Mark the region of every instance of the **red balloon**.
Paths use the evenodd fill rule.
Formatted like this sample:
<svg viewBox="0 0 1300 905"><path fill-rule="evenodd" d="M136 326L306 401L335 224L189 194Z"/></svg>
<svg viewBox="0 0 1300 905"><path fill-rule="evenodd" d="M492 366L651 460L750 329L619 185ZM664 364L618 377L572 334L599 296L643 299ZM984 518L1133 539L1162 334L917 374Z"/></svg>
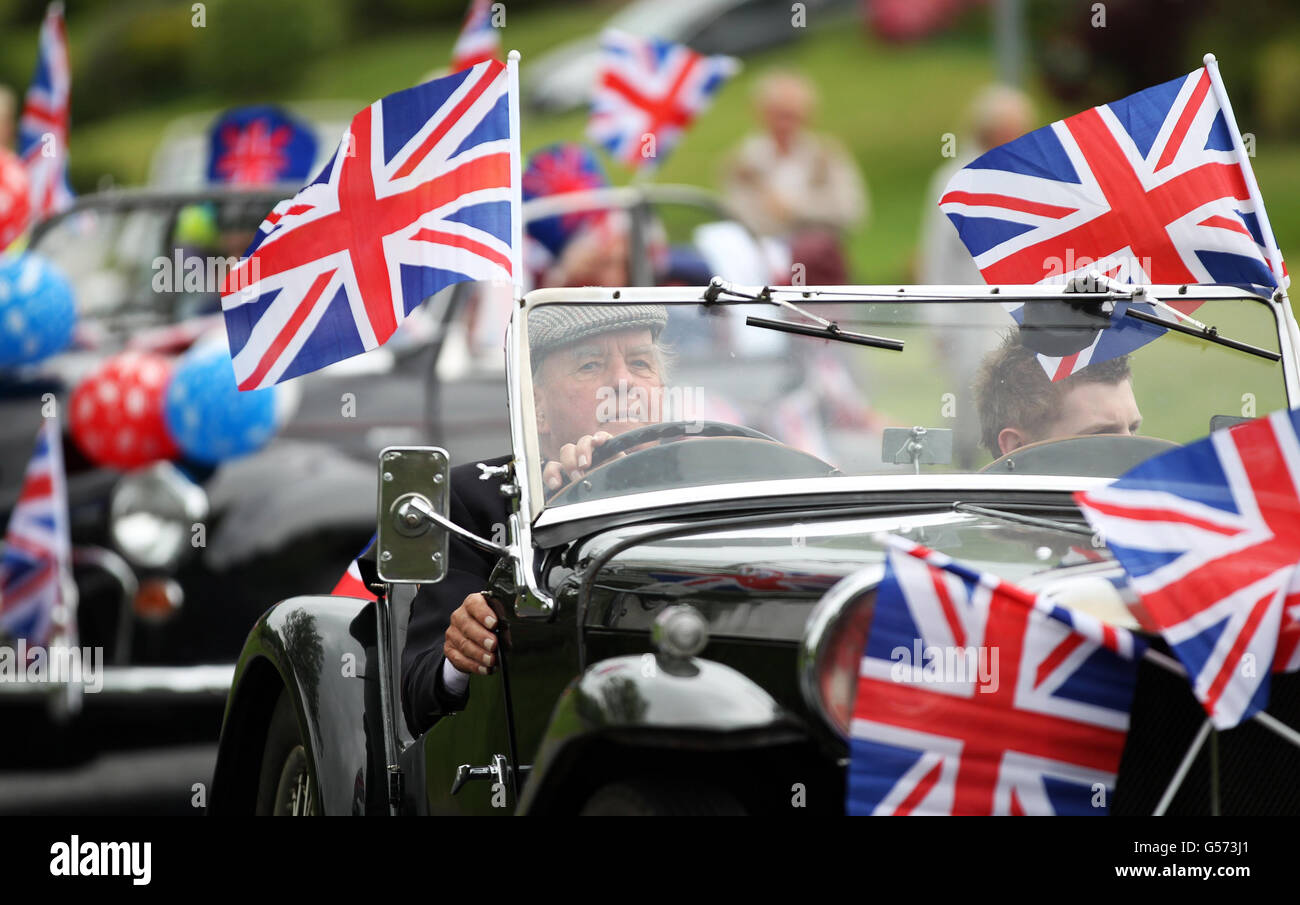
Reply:
<svg viewBox="0 0 1300 905"><path fill-rule="evenodd" d="M25 231L30 215L29 182L21 160L14 154L6 149L0 147L0 251Z"/></svg>
<svg viewBox="0 0 1300 905"><path fill-rule="evenodd" d="M70 433L82 452L95 464L128 469L179 456L179 451L166 429L164 415L165 391L173 370L172 359L148 353L128 352L111 357L78 385L70 400Z"/></svg>

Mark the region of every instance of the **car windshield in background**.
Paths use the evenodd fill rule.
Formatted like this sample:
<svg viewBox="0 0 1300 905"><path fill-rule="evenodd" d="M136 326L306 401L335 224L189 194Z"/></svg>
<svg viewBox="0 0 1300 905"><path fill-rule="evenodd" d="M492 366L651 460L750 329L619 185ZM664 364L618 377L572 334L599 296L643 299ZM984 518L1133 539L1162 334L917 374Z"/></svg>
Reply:
<svg viewBox="0 0 1300 905"><path fill-rule="evenodd" d="M1013 315L1000 303L963 301L806 303L807 313L835 324L842 336L830 339L818 321L772 304L537 305L527 316L535 416L527 447L539 453L548 507L638 492L721 483L847 475L981 473L1114 477L1173 444L1185 444L1218 427L1287 406L1275 316L1267 304L1244 297L1179 303L1180 314L1167 307L1134 306L1147 320L1127 316L1124 302L1108 317L1062 301L1028 301ZM1242 349L1150 323L1150 318L1211 326Z"/></svg>
<svg viewBox="0 0 1300 905"><path fill-rule="evenodd" d="M239 261L274 200L259 195L247 198L214 198L185 203L163 199L89 208L62 218L41 234L33 250L50 259L72 281L80 320L94 323L98 331L123 337L145 329L221 313L218 289L225 274Z"/></svg>

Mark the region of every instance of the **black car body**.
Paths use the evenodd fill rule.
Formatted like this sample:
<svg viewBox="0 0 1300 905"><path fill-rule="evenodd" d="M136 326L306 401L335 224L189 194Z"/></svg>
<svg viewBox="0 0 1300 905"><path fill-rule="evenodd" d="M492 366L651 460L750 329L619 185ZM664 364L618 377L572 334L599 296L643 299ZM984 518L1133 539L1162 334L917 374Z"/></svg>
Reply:
<svg viewBox="0 0 1300 905"><path fill-rule="evenodd" d="M388 449L381 458L380 573L393 581L379 601L305 596L282 601L260 620L245 643L228 703L211 801L212 813L421 814L843 812L853 690L876 587L883 573L882 532L899 534L1115 625L1145 633L1121 569L1085 524L1070 494L1099 485L1172 443L1132 435L1076 437L1037 444L967 473L927 467L925 435L904 428L922 453L902 459L887 429L872 475L825 471L822 459L734 424L683 442L663 442L610 462L548 500L542 495L526 355L527 314L542 305L664 303L675 312L715 313L731 291L734 323L749 309L782 313L814 299L838 324L924 343L935 326L921 311L962 301L970 308L1002 295L1060 305L1060 291L1033 287L865 287L736 291L709 289L587 289L532 292L514 312L507 345L514 464L504 479L514 508L492 588L510 607L510 647L502 670L472 680L468 705L413 739L402 721L396 664L412 581L438 580L429 560L446 531L403 542L384 519L410 513L393 494L427 493L421 505L442 512L430 472L445 475L446 453L427 449ZM1199 746L1205 718L1183 678L1143 662L1111 813L1294 813L1300 808L1290 776L1298 761L1294 743L1256 721L1216 737L1214 754ZM1213 412L1239 391L1237 367L1259 392L1261 409L1288 404L1297 391L1295 321L1282 304L1228 288L1196 287L1210 312L1274 355L1256 359L1171 333L1151 345L1136 385L1172 369L1170 356L1197 356L1218 375L1216 385L1196 383L1197 400ZM1147 410L1154 427L1183 443L1207 429L1202 411L1173 405ZM1295 676L1276 676L1269 715L1294 728L1300 714ZM722 365L736 387L753 389L772 368L734 355ZM923 356L892 388L901 396L936 370ZM838 445L837 460L852 460L867 432ZM1151 287L1155 298L1188 293L1187 287ZM840 346L812 339L824 356Z"/></svg>

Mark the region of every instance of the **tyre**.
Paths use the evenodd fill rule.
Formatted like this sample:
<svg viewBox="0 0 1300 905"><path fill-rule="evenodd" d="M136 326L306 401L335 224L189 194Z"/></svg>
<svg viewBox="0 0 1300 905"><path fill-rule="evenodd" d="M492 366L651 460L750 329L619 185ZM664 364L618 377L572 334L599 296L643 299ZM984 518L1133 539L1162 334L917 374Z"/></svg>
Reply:
<svg viewBox="0 0 1300 905"><path fill-rule="evenodd" d="M743 815L745 811L736 799L724 790L714 786L659 780L627 780L608 784L596 790L586 801L579 812L581 816L730 816Z"/></svg>
<svg viewBox="0 0 1300 905"><path fill-rule="evenodd" d="M256 813L260 816L311 816L319 814L317 788L290 694L286 689L281 693L271 717L261 763Z"/></svg>

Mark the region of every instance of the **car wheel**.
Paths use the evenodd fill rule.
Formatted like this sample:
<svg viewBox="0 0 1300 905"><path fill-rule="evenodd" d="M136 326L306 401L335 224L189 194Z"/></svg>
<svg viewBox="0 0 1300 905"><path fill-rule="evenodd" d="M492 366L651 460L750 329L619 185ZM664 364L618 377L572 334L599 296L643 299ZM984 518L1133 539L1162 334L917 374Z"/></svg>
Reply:
<svg viewBox="0 0 1300 905"><path fill-rule="evenodd" d="M664 781L633 780L612 783L597 789L583 805L579 813L583 816L732 816L745 814L743 807L725 790L712 786Z"/></svg>
<svg viewBox="0 0 1300 905"><path fill-rule="evenodd" d="M316 784L288 690L282 692L273 712L268 731L261 764L256 814L260 816L312 816L318 813Z"/></svg>

